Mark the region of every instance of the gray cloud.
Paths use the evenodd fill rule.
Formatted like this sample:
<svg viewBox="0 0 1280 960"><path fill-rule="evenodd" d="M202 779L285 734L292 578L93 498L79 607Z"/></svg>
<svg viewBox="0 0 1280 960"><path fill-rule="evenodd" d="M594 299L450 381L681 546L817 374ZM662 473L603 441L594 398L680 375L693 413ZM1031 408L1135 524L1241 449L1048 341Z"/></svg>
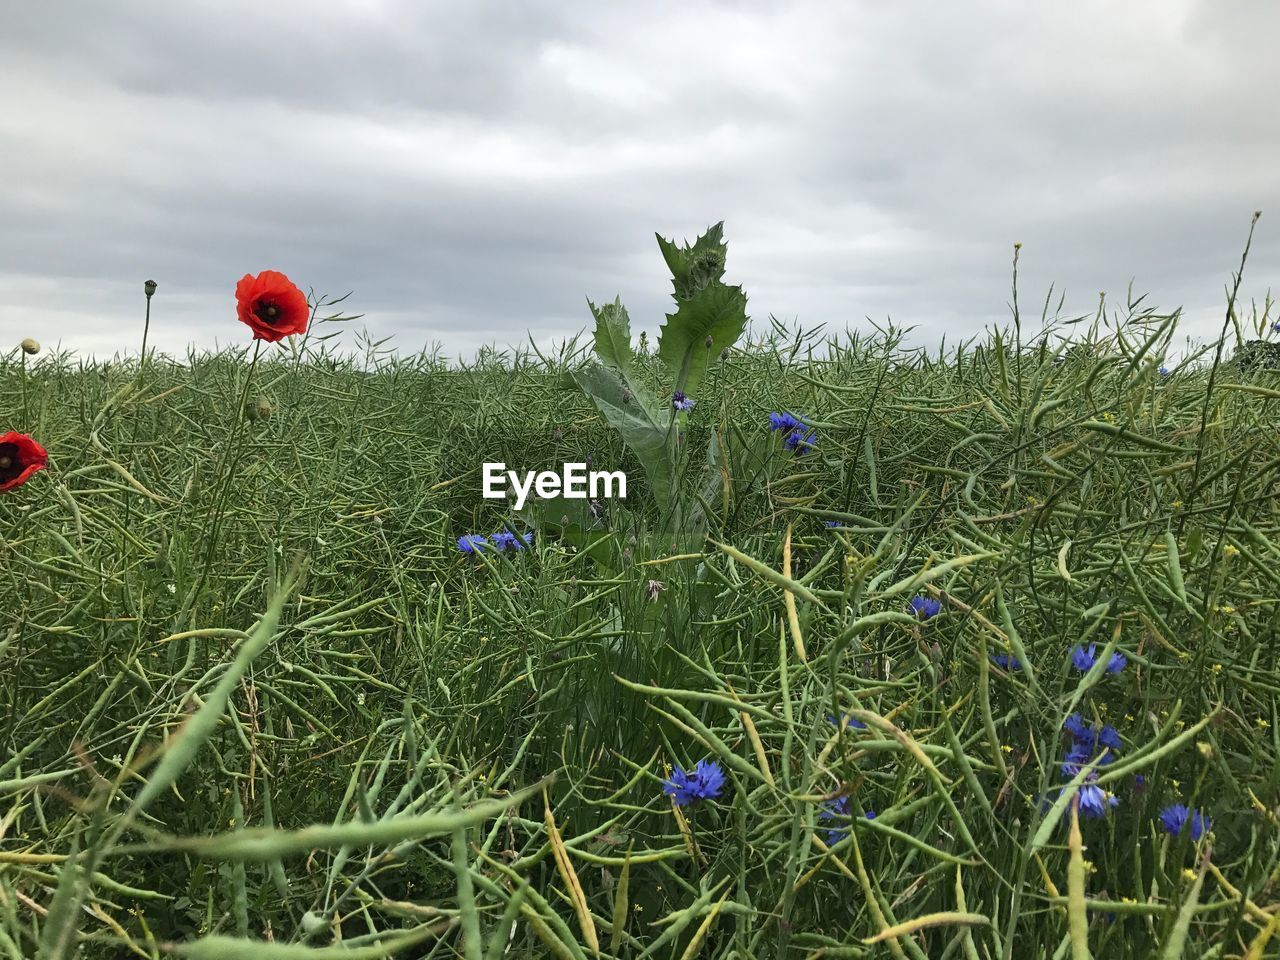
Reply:
<svg viewBox="0 0 1280 960"><path fill-rule="evenodd" d="M583 3L119 3L104 7L83 1L9 11L0 57L0 344L31 335L84 352L136 351L141 335L141 280L159 280L151 341L168 352L247 340L233 314L232 289L242 273L277 268L316 292L346 293L370 330L408 353L437 340L450 352L566 336L589 323L585 302L622 295L637 327L657 331L670 289L652 233L690 239L710 222L726 219L731 281L745 284L751 315L854 328L887 318L916 327L917 343L953 340L1007 319L1013 241L1023 242L1020 276L1024 310L1037 316L1050 282L1067 291L1067 314L1091 313L1101 290L1119 304L1130 281L1155 304L1186 307L1186 333L1215 332L1253 209L1264 209L1243 292L1261 300L1280 268L1280 183L1274 175L1280 128L1265 120L1280 72L1266 42L1280 27L1280 7L1267 2L1008 4L657 3L630 9Z"/></svg>

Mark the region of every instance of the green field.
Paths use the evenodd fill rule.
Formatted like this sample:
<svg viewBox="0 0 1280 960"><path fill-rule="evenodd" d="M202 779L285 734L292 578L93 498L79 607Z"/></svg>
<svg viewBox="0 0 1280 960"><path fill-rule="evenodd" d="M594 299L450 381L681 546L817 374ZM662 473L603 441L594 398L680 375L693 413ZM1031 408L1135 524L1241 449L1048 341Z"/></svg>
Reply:
<svg viewBox="0 0 1280 960"><path fill-rule="evenodd" d="M323 336L350 326L326 300L304 336L215 355L92 363L45 351L4 357L0 428L30 434L49 450L49 467L0 497L0 957L562 957L1259 958L1280 956L1280 373L1228 364L1238 340L1269 334L1271 317L1232 310L1222 343L1177 361L1178 315L1137 306L1047 327L1037 313L976 341L922 352L892 329L861 336L741 329L720 261L698 246L669 249L678 310L653 344L630 337L620 305L598 307L594 334L551 354L486 352L468 367L370 344L357 356L330 351ZM541 470L585 460L629 474L627 500L542 502L517 516L479 493L481 460ZM663 782L707 759L725 778L715 795L676 805ZM811 430L793 450L768 415L791 411ZM1160 817L1174 803L1202 813L1174 835ZM492 549L503 528L534 535L527 549ZM697 406L678 414L666 398L683 384ZM466 534L490 538L475 554L458 550Z"/></svg>

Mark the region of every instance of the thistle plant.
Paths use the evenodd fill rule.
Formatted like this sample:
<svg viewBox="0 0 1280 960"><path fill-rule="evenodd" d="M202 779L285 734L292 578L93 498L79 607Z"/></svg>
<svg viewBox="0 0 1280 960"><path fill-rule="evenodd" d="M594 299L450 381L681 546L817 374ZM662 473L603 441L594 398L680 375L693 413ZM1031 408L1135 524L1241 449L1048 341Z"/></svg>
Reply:
<svg viewBox="0 0 1280 960"><path fill-rule="evenodd" d="M746 297L741 287L723 283L727 250L721 222L711 227L692 244L679 245L660 236L656 237L672 277L675 312L667 315L659 335L657 354L662 369L659 383L652 382L643 371L631 344L630 319L620 299L600 307L587 301L595 321L594 350L597 360L572 374L575 380L642 465L657 523L653 531L665 541L699 544L706 530L706 491L719 481L720 442L713 432L699 455L685 442L687 422L712 361L737 342L747 324ZM690 471L687 466L700 458L702 470Z"/></svg>

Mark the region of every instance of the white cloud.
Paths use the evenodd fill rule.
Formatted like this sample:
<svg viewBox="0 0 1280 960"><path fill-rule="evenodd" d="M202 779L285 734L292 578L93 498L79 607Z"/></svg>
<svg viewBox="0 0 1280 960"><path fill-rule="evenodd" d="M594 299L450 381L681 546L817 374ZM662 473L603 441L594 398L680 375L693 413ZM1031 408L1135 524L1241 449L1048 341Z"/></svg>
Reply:
<svg viewBox="0 0 1280 960"><path fill-rule="evenodd" d="M17 342L38 316L44 337L84 351L136 350L141 330L141 280L159 280L152 341L168 351L237 340L231 290L242 273L274 268L323 293L355 292L347 304L407 353L436 338L450 351L568 336L589 322L584 301L623 296L636 326L657 331L670 289L652 234L685 239L723 218L730 247L729 280L746 286L751 312L841 329L892 316L926 344L970 334L1006 317L1013 241L1022 241L1022 302L1038 309L1051 282L1068 291L1066 314L1091 313L1099 290L1118 303L1130 281L1162 306L1185 305L1189 332L1215 331L1253 209L1264 209L1243 292L1260 300L1278 273L1280 128L1266 121L1280 72L1266 42L1280 30L1280 7L1264 2L1092 2L1044 7L995 1L968 5L670 2L630 8L593 4L291 3L92 4L79 0L55 8L28 4L9 14L0 47L0 266L0 342Z"/></svg>

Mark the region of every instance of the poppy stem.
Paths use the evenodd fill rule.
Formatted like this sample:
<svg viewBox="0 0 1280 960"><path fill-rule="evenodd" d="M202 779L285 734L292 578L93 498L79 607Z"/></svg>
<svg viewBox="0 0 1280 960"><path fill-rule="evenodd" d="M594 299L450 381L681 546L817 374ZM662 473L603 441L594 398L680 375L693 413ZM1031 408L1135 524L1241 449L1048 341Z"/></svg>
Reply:
<svg viewBox="0 0 1280 960"><path fill-rule="evenodd" d="M147 357L147 346L149 331L149 323L151 299L156 285L149 280L144 287L146 302L144 321L144 334L142 340L140 368L140 378L146 367Z"/></svg>
<svg viewBox="0 0 1280 960"><path fill-rule="evenodd" d="M22 430L31 430L31 425L28 418L27 383L27 371L26 352L20 349L21 372L20 379L20 387L22 411Z"/></svg>

